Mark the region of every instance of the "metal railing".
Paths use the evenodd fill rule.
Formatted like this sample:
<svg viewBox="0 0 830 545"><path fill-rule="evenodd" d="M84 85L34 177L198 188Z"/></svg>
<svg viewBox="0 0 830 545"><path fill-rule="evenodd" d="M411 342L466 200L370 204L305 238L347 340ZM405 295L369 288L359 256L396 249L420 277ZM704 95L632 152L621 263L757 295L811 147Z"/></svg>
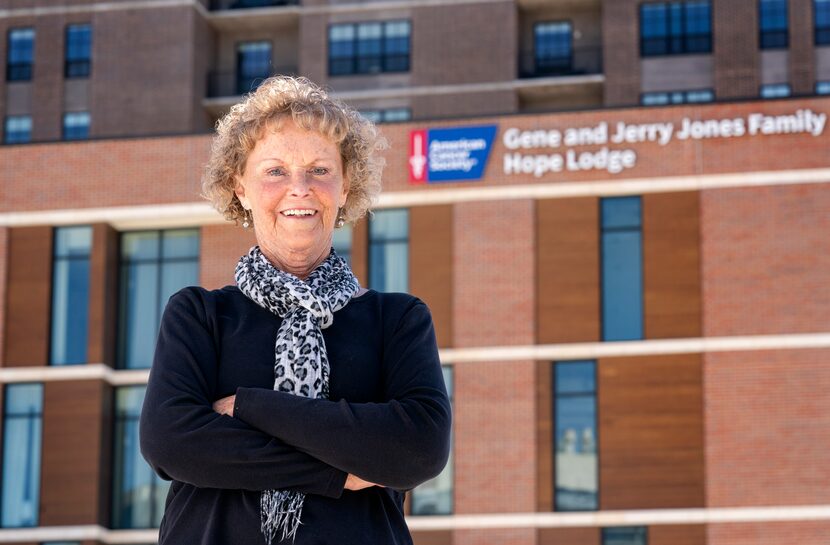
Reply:
<svg viewBox="0 0 830 545"><path fill-rule="evenodd" d="M256 77L240 74L236 72L211 72L208 76L208 80L207 93L208 97L218 97L239 96L253 91L268 77L272 75L282 74L287 75L298 75L298 71L296 66L283 66L281 67L272 67L271 73Z"/></svg>
<svg viewBox="0 0 830 545"><path fill-rule="evenodd" d="M299 0L210 0L210 10L220 10L239 9L284 6L293 6L299 4Z"/></svg>
<svg viewBox="0 0 830 545"><path fill-rule="evenodd" d="M573 48L568 55L546 55L533 50L521 52L519 60L519 78L548 77L593 74L602 73L602 50L601 46L581 48Z"/></svg>

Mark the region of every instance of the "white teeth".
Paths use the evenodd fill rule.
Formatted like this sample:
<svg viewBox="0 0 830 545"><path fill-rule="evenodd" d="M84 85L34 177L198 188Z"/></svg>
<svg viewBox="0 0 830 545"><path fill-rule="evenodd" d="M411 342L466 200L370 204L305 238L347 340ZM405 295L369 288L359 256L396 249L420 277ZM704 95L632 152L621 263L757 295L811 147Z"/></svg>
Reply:
<svg viewBox="0 0 830 545"><path fill-rule="evenodd" d="M282 212L285 216L308 216L313 215L316 213L314 210L302 209L290 209Z"/></svg>

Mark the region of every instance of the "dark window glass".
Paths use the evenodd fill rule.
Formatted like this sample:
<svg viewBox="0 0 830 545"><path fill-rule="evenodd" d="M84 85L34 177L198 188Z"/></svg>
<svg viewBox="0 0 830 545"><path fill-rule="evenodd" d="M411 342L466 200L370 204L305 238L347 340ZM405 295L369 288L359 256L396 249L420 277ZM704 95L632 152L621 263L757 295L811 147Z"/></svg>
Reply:
<svg viewBox="0 0 830 545"><path fill-rule="evenodd" d="M830 81L822 81L816 83L816 94L823 95L830 94Z"/></svg>
<svg viewBox="0 0 830 545"><path fill-rule="evenodd" d="M80 364L87 362L87 337L90 270L90 256L92 241L92 227L58 227L54 233L54 246L52 290L50 361L52 365Z"/></svg>
<svg viewBox="0 0 830 545"><path fill-rule="evenodd" d="M596 362L592 361L571 361L554 363L554 403L555 439L555 510L562 511L598 510L598 495L597 422Z"/></svg>
<svg viewBox="0 0 830 545"><path fill-rule="evenodd" d="M640 196L605 198L601 199L602 305L602 338L606 341L643 339L641 208Z"/></svg>
<svg viewBox="0 0 830 545"><path fill-rule="evenodd" d="M542 22L534 25L534 57L536 74L548 74L565 73L571 71L572 65L572 27L570 22Z"/></svg>
<svg viewBox="0 0 830 545"><path fill-rule="evenodd" d="M392 292L408 292L408 249L409 245L408 232L408 210L404 209L377 210L369 222L369 286L377 291Z"/></svg>
<svg viewBox="0 0 830 545"><path fill-rule="evenodd" d="M92 36L91 25L87 24L67 25L65 36L65 78L81 78L88 77L90 73L91 61L91 44Z"/></svg>
<svg viewBox="0 0 830 545"><path fill-rule="evenodd" d="M113 527L118 529L133 528L155 528L159 526L163 514L164 502L170 483L160 478L145 461L140 452L139 441L139 419L145 393L145 386L120 387L116 391L115 408L113 498Z"/></svg>
<svg viewBox="0 0 830 545"><path fill-rule="evenodd" d="M199 233L198 229L179 229L166 231L145 231L122 234L121 245L118 362L119 368L150 368L162 312L170 296L180 289L198 283Z"/></svg>
<svg viewBox="0 0 830 545"><path fill-rule="evenodd" d="M715 93L711 90L693 90L691 91L657 92L645 93L641 94L641 104L645 106L655 106L673 104L713 102Z"/></svg>
<svg viewBox="0 0 830 545"><path fill-rule="evenodd" d="M691 0L683 2L662 2L640 4L640 22L641 56L651 56L690 53L711 53L711 6L709 0Z"/></svg>
<svg viewBox="0 0 830 545"><path fill-rule="evenodd" d="M6 77L7 81L28 81L32 79L32 69L34 57L34 49L35 31L31 28L19 28L9 30L7 42L7 66Z"/></svg>
<svg viewBox="0 0 830 545"><path fill-rule="evenodd" d="M63 140L81 140L89 138L90 114L87 112L73 112L64 114L63 121Z"/></svg>
<svg viewBox="0 0 830 545"><path fill-rule="evenodd" d="M271 43L267 42L248 42L237 45L237 77L236 90L237 94L244 94L255 90L262 81L271 75Z"/></svg>
<svg viewBox="0 0 830 545"><path fill-rule="evenodd" d="M411 119L411 110L407 108L389 108L391 109L377 110L361 110L361 115L368 119L374 123L401 122L408 121Z"/></svg>
<svg viewBox="0 0 830 545"><path fill-rule="evenodd" d="M447 515L452 514L453 508L452 500L453 492L453 450L451 445L449 458L446 466L438 476L420 485L412 490L411 497L412 515ZM451 403L453 399L453 384L451 367L443 365L442 369L444 379Z"/></svg>
<svg viewBox="0 0 830 545"><path fill-rule="evenodd" d="M830 0L815 0L814 7L815 31L815 45L830 45Z"/></svg>
<svg viewBox="0 0 830 545"><path fill-rule="evenodd" d="M760 29L759 42L761 49L787 48L788 44L788 25L787 0L759 0L759 23Z"/></svg>
<svg viewBox="0 0 830 545"><path fill-rule="evenodd" d="M38 525L42 429L43 395L43 384L11 384L6 386L4 400L3 437L2 527L33 527Z"/></svg>
<svg viewBox="0 0 830 545"><path fill-rule="evenodd" d="M386 72L401 72L409 70L410 56L410 42L411 26L409 21L389 21L385 22L371 22L352 24L338 24L329 26L329 74L333 76L351 74L366 74Z"/></svg>
<svg viewBox="0 0 830 545"><path fill-rule="evenodd" d="M4 143L9 144L27 143L31 141L32 124L32 120L30 116L9 116L5 118L4 135Z"/></svg>
<svg viewBox="0 0 830 545"><path fill-rule="evenodd" d="M602 545L648 545L647 527L616 527L614 528L602 528Z"/></svg>
<svg viewBox="0 0 830 545"><path fill-rule="evenodd" d="M335 229L333 233L332 246L336 253L351 265L351 251L353 231L351 225L344 225L343 227Z"/></svg>
<svg viewBox="0 0 830 545"><path fill-rule="evenodd" d="M780 84L770 84L762 85L760 91L760 97L767 99L790 97L791 91L789 84L782 83Z"/></svg>

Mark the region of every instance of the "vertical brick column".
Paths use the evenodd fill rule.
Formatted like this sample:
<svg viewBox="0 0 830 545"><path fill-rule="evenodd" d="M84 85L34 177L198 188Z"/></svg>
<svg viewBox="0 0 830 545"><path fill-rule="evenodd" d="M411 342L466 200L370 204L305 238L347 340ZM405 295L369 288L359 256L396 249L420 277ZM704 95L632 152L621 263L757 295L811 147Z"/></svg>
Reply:
<svg viewBox="0 0 830 545"><path fill-rule="evenodd" d="M639 30L638 0L602 0L603 71L605 76L605 106L625 106L638 104L641 87L640 74Z"/></svg>
<svg viewBox="0 0 830 545"><path fill-rule="evenodd" d="M702 290L700 274L700 255L699 192L646 193L642 198L642 213L644 306L645 338L650 339L700 336L702 332Z"/></svg>
<svg viewBox="0 0 830 545"><path fill-rule="evenodd" d="M814 38L814 0L790 0L788 4L789 8L788 14L789 18L789 79L793 95L812 95L815 89L815 61Z"/></svg>
<svg viewBox="0 0 830 545"><path fill-rule="evenodd" d="M408 217L410 222L409 268L410 292L424 300L429 307L432 314L439 346L451 346L452 338L453 246L452 242L453 228L453 207L449 205L412 207Z"/></svg>
<svg viewBox="0 0 830 545"><path fill-rule="evenodd" d="M7 286L8 250L9 229L5 227L0 227L0 367L5 366L5 327Z"/></svg>
<svg viewBox="0 0 830 545"><path fill-rule="evenodd" d="M715 95L720 100L758 97L760 88L760 60L758 38L758 3L744 0L718 0L712 3L712 13Z"/></svg>
<svg viewBox="0 0 830 545"><path fill-rule="evenodd" d="M352 229L351 267L354 274L358 279L361 286L368 287L368 269L368 218L363 218L354 225Z"/></svg>
<svg viewBox="0 0 830 545"><path fill-rule="evenodd" d="M117 315L119 260L119 233L108 224L95 224L93 228L92 250L90 262L88 343L87 361L91 363L104 363L115 366L116 334L115 325Z"/></svg>
<svg viewBox="0 0 830 545"><path fill-rule="evenodd" d="M62 135L62 122L64 27L64 17L39 17L35 29L33 80L32 141L50 141L59 140Z"/></svg>
<svg viewBox="0 0 830 545"><path fill-rule="evenodd" d="M298 50L298 72L320 85L327 85L328 76L328 54L327 50L328 34L328 16L319 14L301 15L299 23L299 44L303 44Z"/></svg>
<svg viewBox="0 0 830 545"><path fill-rule="evenodd" d="M252 229L246 231L240 226L230 224L206 225L200 228L200 247L199 280L200 285L208 290L217 289L229 284L235 284L234 274L236 265L242 255L246 254L256 242Z"/></svg>
<svg viewBox="0 0 830 545"><path fill-rule="evenodd" d="M48 226L10 228L8 241L7 266L6 301L4 357L3 366L40 366L48 364L50 324L52 261L52 228Z"/></svg>
<svg viewBox="0 0 830 545"><path fill-rule="evenodd" d="M529 512L535 509L536 498L535 427L535 364L531 361L494 361L479 363L460 363L455 365L455 505L457 513ZM528 199L502 202L464 203L455 205L453 237L455 250L453 316L454 345L458 347L531 344L535 336L534 313L534 203ZM454 545L516 544L534 545L536 537L536 529L458 530L454 536Z"/></svg>

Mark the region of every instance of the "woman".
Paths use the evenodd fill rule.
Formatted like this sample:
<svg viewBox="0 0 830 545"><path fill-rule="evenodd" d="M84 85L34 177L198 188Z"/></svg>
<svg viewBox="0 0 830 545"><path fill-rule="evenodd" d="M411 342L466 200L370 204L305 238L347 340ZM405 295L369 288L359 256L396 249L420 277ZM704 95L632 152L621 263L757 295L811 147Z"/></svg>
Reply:
<svg viewBox="0 0 830 545"><path fill-rule="evenodd" d="M140 422L142 454L161 476L172 481L160 530L160 545L296 543L354 545L412 543L403 515L403 492L438 474L446 462L449 447L450 407L442 377L430 315L424 303L407 294L384 294L361 288L347 265L330 247L334 228L363 217L379 190L382 161L377 155L383 143L372 124L305 79L277 77L267 80L219 122L203 187L204 193L225 217L253 228L257 244L236 266L236 285L212 291L187 287L171 297L164 313Z"/></svg>

